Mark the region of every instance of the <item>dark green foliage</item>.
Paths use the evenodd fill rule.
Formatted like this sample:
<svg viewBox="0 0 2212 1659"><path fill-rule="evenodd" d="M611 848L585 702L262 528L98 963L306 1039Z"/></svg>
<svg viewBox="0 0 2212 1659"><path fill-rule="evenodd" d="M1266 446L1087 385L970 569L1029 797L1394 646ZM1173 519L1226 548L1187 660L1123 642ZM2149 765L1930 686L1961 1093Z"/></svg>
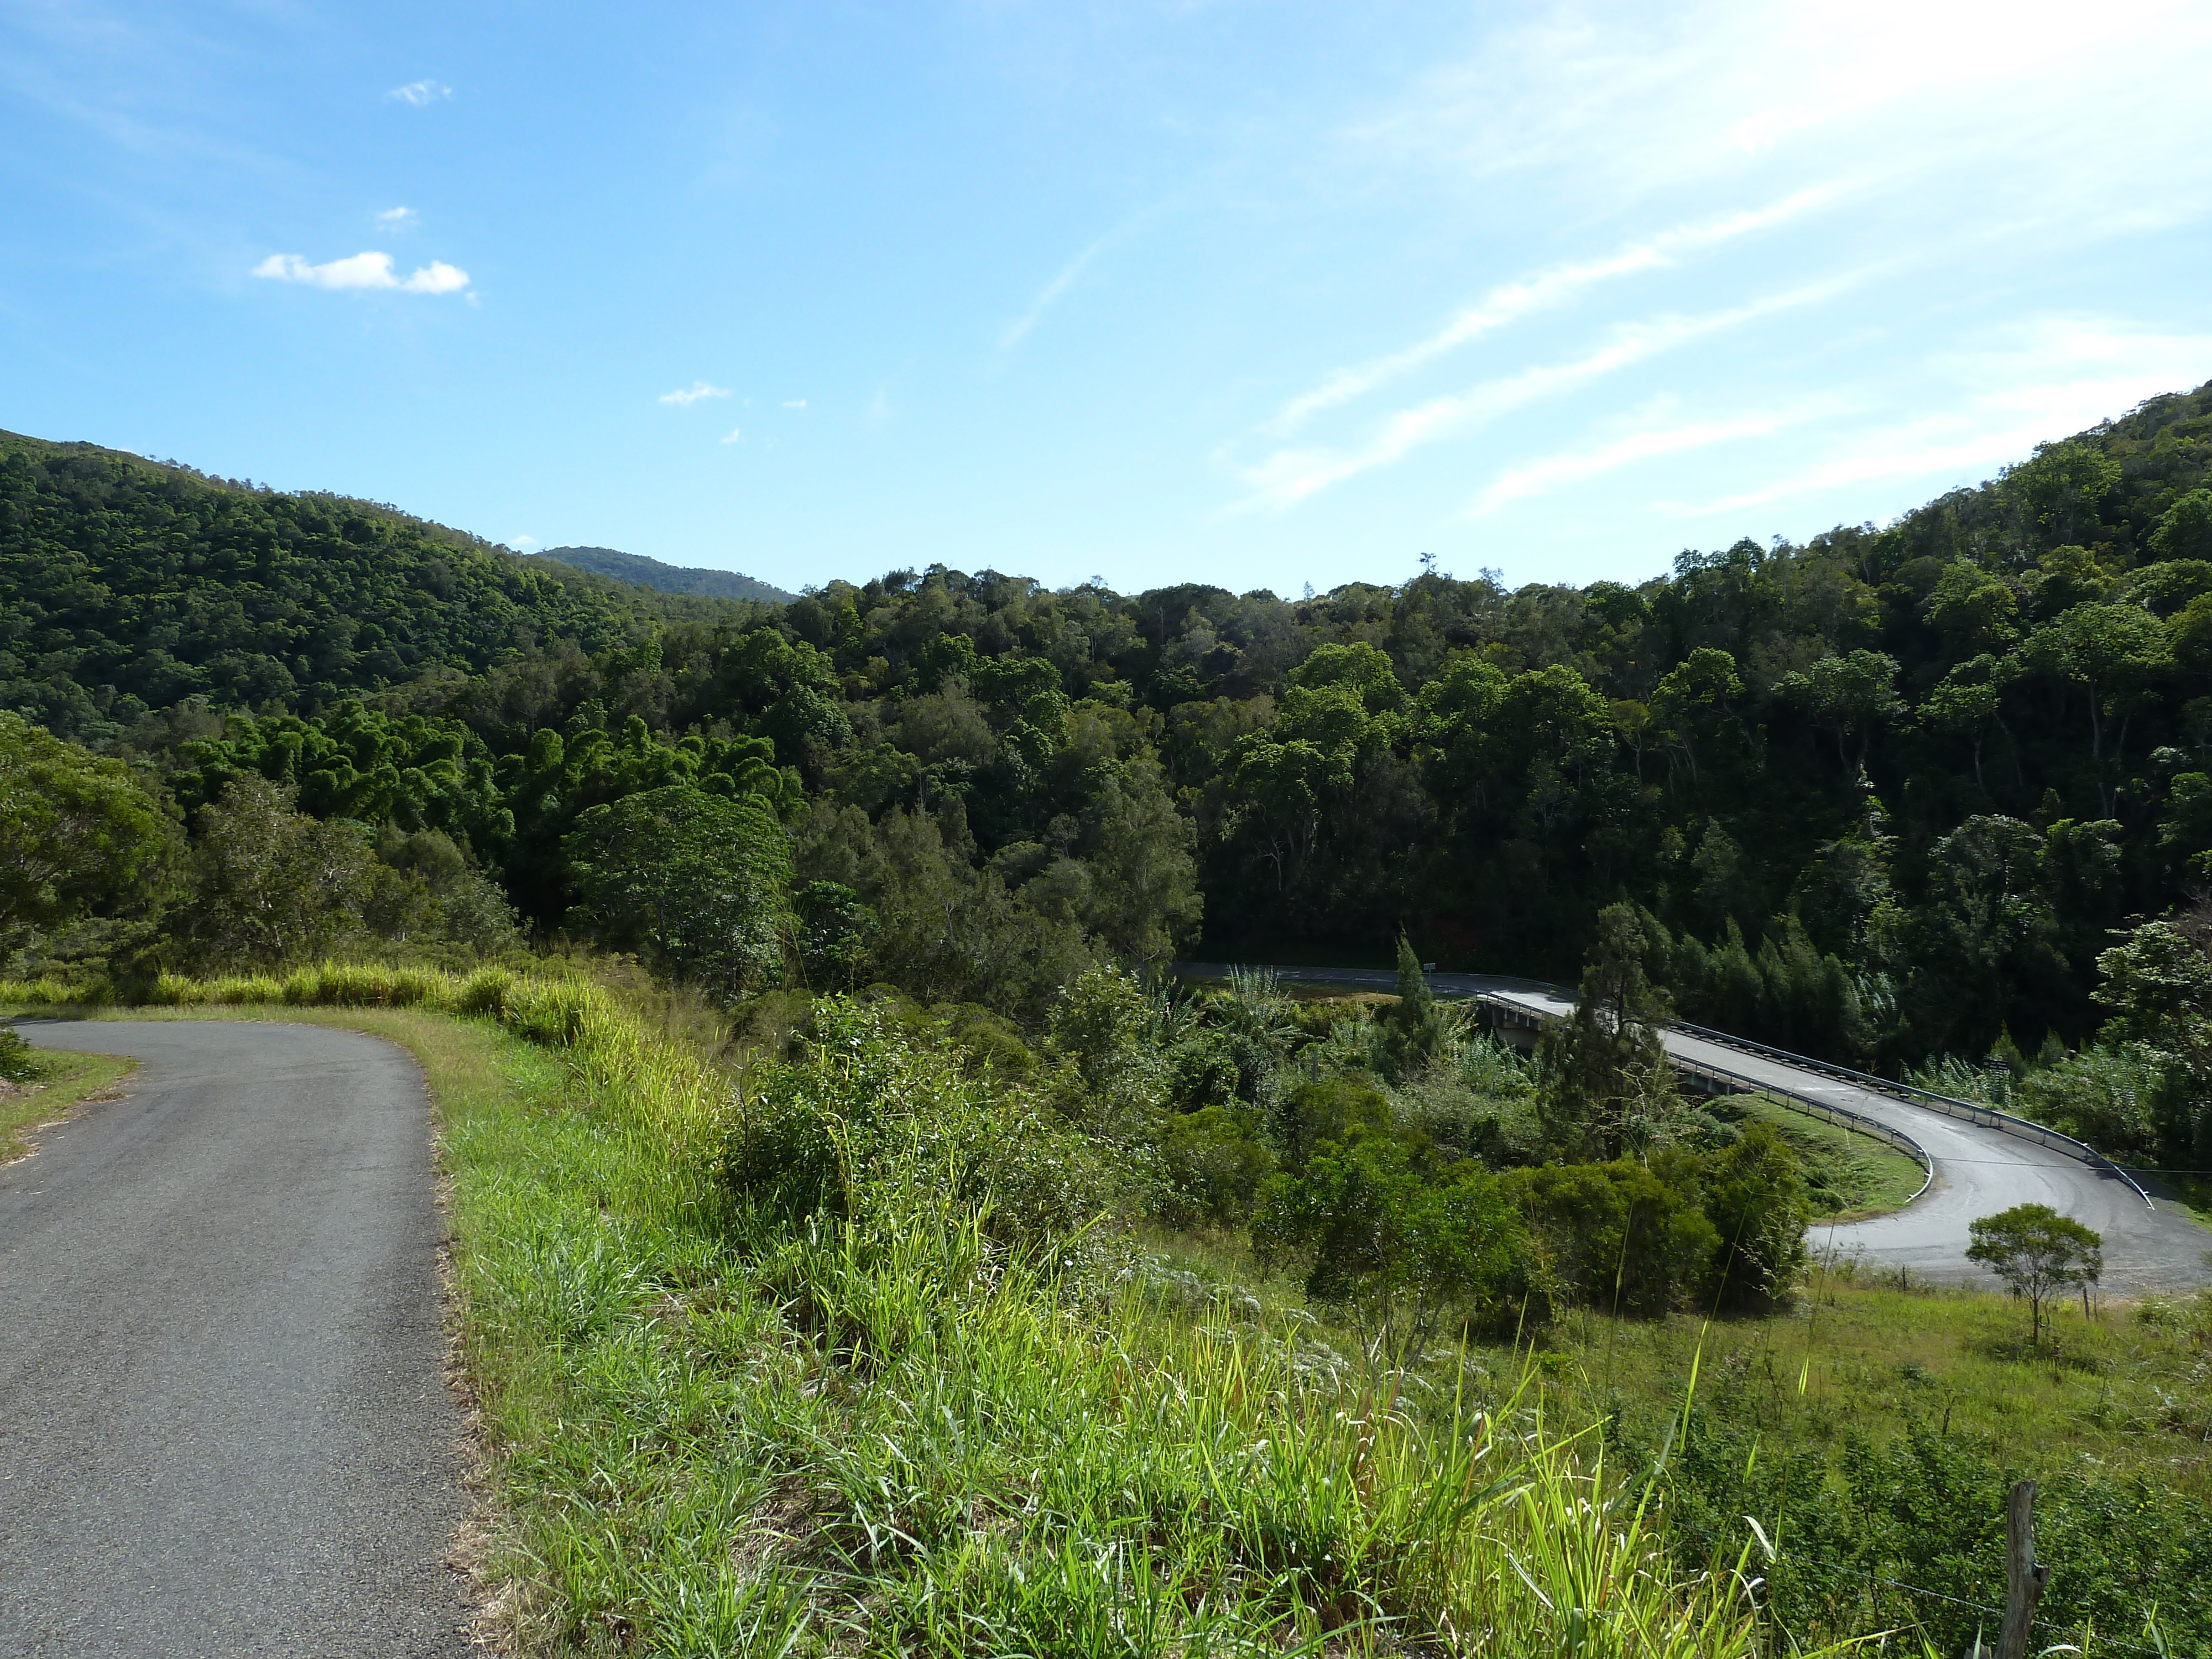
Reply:
<svg viewBox="0 0 2212 1659"><path fill-rule="evenodd" d="M672 566L657 559L605 548L564 546L543 549L532 556L620 581L666 592L781 605L790 601L793 595L744 574L723 570Z"/></svg>
<svg viewBox="0 0 2212 1659"><path fill-rule="evenodd" d="M40 1075L40 1062L36 1050L15 1031L0 1027L0 1083L21 1084L32 1081Z"/></svg>
<svg viewBox="0 0 2212 1659"><path fill-rule="evenodd" d="M672 604L583 574L557 574L475 539L356 501L226 487L111 452L0 434L0 706L21 709L64 735L108 736L196 694L227 707L306 708L441 670L474 673L555 637L599 650L639 635Z"/></svg>
<svg viewBox="0 0 2212 1659"><path fill-rule="evenodd" d="M751 794L730 799L681 781L592 808L581 815L562 844L579 907L573 925L595 931L617 946L649 949L676 974L732 998L780 977L789 927L790 851L783 830L763 799Z"/></svg>
<svg viewBox="0 0 2212 1659"><path fill-rule="evenodd" d="M1598 933L1571 1018L1547 1027L1539 1048L1544 1074L1543 1112L1554 1142L1571 1157L1615 1158L1644 1136L1644 1124L1673 1092L1672 1076L1658 1032L1668 1013L1666 1000L1650 982L1644 964L1654 945L1634 906L1611 905L1598 917Z"/></svg>
<svg viewBox="0 0 2212 1659"><path fill-rule="evenodd" d="M931 1000L983 999L1031 1022L1056 988L1102 955L1157 963L1194 942L1218 957L1379 960L1399 933L1441 965L1569 976L1618 902L1644 915L1646 970L1686 1012L1838 1059L1892 1068L1943 1050L1978 1054L2008 1026L2030 1048L2090 1035L2095 957L2116 925L2172 908L2212 852L2212 387L2043 448L1990 486L1951 494L1887 527L1686 554L1652 582L1519 589L1426 574L1397 587L1354 584L1300 603L1191 585L1132 597L940 568L825 586L774 612L617 586L361 504L235 488L107 453L12 441L0 486L0 703L168 764L189 801L244 768L298 783L306 808L461 838L540 924L570 903L561 840L591 807L682 780L767 794L753 768L776 772L803 878L846 886L876 918L868 967ZM302 723L238 732L224 717L246 709Z"/></svg>
<svg viewBox="0 0 2212 1659"><path fill-rule="evenodd" d="M1911 1632L1936 1652L1956 1653L1993 1638L2005 1598L2004 1511L2009 1486L2030 1470L2007 1467L1984 1449L1922 1421L1882 1445L1782 1437L1758 1422L1745 1399L1709 1392L1701 1395L1665 1465L1664 1500L1678 1557L1687 1566L1735 1558L1752 1515L1782 1550L1778 1563L1759 1562L1774 1622L1804 1643L1885 1629ZM2144 1616L2154 1607L2175 1655L2212 1652L2212 1514L2201 1499L2139 1480L2107 1480L2088 1473L2041 1474L2036 1510L2037 1555L2055 1568L2039 1608L2035 1647L2068 1642L2142 1641ZM1631 1445L1626 1454L1648 1460L1658 1447Z"/></svg>

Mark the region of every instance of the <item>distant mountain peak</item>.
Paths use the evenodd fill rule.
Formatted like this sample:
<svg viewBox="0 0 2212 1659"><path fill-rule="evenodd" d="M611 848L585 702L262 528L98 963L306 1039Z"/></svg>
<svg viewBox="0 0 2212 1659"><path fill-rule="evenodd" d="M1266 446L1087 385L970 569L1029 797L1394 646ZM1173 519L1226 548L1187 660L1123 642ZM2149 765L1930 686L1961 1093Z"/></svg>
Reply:
<svg viewBox="0 0 2212 1659"><path fill-rule="evenodd" d="M708 568L676 567L653 558L601 547L564 546L544 549L527 556L550 561L615 580L666 592L777 604L788 603L797 596L739 573Z"/></svg>

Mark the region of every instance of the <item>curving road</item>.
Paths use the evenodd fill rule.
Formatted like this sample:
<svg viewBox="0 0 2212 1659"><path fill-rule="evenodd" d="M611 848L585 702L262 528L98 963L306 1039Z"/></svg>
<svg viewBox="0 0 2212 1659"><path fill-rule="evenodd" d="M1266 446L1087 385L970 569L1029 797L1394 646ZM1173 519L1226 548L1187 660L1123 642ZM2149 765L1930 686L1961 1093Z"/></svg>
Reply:
<svg viewBox="0 0 2212 1659"><path fill-rule="evenodd" d="M0 1651L11 1656L448 1656L470 1652L464 1579L447 1560L463 1512L464 1422L443 1376L445 1346L437 1261L445 1231L435 1203L425 1086L413 1062L395 1047L358 1034L297 1025L222 1022L40 1024L17 1027L35 1045L139 1057L127 1094L41 1133L34 1155L0 1170Z"/></svg>
<svg viewBox="0 0 2212 1659"><path fill-rule="evenodd" d="M1956 1119L1867 1088L1679 1031L1667 1031L1663 1039L1669 1054L1690 1066L1711 1066L1780 1091L1856 1112L1902 1132L1923 1147L1934 1166L1934 1178L1920 1198L1888 1217L1815 1229L1808 1241L1818 1255L1858 1259L1875 1270L1904 1271L1926 1280L1995 1284L1989 1275L1965 1259L1970 1221L2021 1203L2039 1201L2081 1221L2105 1237L2105 1290L2124 1295L2212 1282L2212 1235L2168 1200L2149 1205L2124 1182L2058 1151ZM1526 981L1479 975L1434 974L1430 984L1440 995L1487 996L1546 1018L1571 1014L1572 999ZM1271 970L1285 983L1391 992L1397 983L1393 971L1278 967ZM1175 971L1198 978L1226 976L1226 964L1184 963Z"/></svg>

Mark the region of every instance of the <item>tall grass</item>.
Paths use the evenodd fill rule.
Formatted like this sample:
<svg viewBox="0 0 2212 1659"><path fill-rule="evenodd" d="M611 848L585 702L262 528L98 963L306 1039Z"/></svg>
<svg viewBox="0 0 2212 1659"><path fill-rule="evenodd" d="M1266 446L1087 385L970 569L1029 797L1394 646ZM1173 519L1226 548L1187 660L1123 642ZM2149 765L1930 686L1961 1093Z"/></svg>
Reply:
<svg viewBox="0 0 2212 1659"><path fill-rule="evenodd" d="M163 1003L422 1008L503 1027L507 1103L445 1123L465 1353L484 1413L505 1530L503 1627L522 1646L571 1652L1130 1655L1314 1651L1728 1656L1763 1646L1749 1549L1688 1574L1663 1549L1650 1482L1623 1481L1587 1443L1547 1424L1529 1386L1437 1398L1393 1377L1319 1363L1302 1328L1230 1301L1176 1304L1121 1251L1018 1248L994 1218L996 1194L939 1174L951 1115L998 1113L1006 1135L1048 1134L994 1083L882 1026L850 1027L857 1050L753 1071L743 1095L712 1062L650 1031L608 991L583 980L329 964L281 976L161 981ZM773 1215L717 1173L722 1150L775 1089L805 1096L839 1137L866 1121L897 1167L847 1205Z"/></svg>

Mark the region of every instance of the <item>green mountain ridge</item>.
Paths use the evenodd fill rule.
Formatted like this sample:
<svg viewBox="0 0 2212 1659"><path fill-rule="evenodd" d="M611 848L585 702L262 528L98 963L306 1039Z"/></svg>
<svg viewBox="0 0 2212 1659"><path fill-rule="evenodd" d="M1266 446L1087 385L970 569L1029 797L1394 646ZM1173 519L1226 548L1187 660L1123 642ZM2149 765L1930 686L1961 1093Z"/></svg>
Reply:
<svg viewBox="0 0 2212 1659"><path fill-rule="evenodd" d="M145 755L194 807L243 766L297 785L310 811L460 832L529 917L553 926L575 900L562 839L594 805L686 781L773 798L791 830L799 878L866 912L875 971L942 997L1036 1011L1090 954L1381 963L1401 927L1441 964L1571 978L1607 906L1632 904L1647 919L1651 972L1689 1017L1808 1052L1882 1065L2085 1037L2099 1025L2097 958L2118 928L2186 904L2212 866L2212 389L2164 396L1880 527L1844 526L1795 544L1687 551L1647 582L1503 586L1437 574L1294 600L1193 583L1132 595L936 566L824 586L774 608L620 584L360 502L259 491L88 447L0 441L0 704L94 745Z"/></svg>
<svg viewBox="0 0 2212 1659"><path fill-rule="evenodd" d="M702 568L676 567L650 557L600 547L564 546L538 550L532 556L663 592L771 604L787 603L797 596L740 573Z"/></svg>

